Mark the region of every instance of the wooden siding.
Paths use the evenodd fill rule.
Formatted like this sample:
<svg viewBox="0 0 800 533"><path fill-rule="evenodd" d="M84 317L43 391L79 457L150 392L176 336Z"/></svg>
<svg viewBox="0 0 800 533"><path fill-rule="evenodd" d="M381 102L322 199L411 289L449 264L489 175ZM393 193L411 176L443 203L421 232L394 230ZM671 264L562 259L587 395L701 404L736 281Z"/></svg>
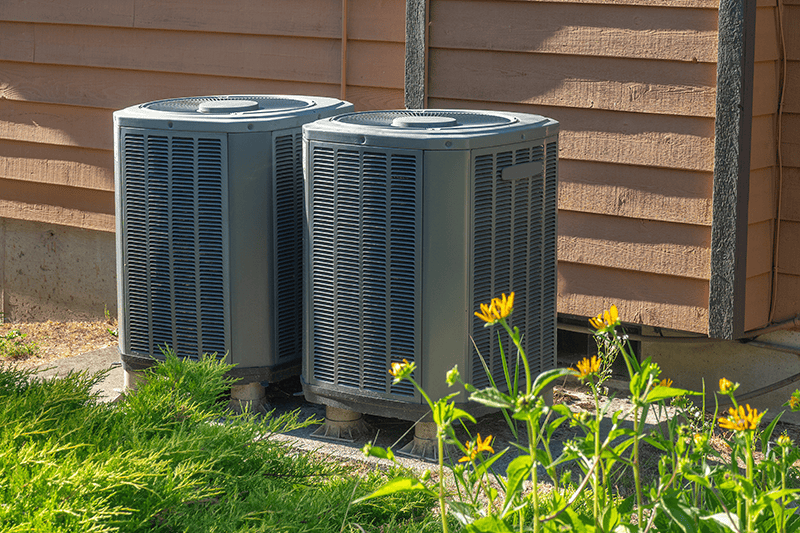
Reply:
<svg viewBox="0 0 800 533"><path fill-rule="evenodd" d="M537 113L561 122L559 214L559 313L590 316L616 302L625 321L697 332L708 332L711 216L716 82L717 2L705 1L659 2L644 1L586 2L566 0L547 2L479 0L431 0L428 107L488 108Z"/></svg>
<svg viewBox="0 0 800 533"><path fill-rule="evenodd" d="M789 319L800 313L800 256L798 252L800 243L800 0L784 0L783 17L783 25L786 49L786 81L781 122L782 128L781 133L782 177L778 250L777 298L775 302L774 319L778 321Z"/></svg>
<svg viewBox="0 0 800 533"><path fill-rule="evenodd" d="M748 218L747 264L745 330L757 329L769 324L772 299L774 236L776 215L777 143L776 117L778 106L778 89L780 81L780 48L777 18L777 5L775 0L760 0L756 12L755 56L753 82L753 114L751 148L751 165Z"/></svg>
<svg viewBox="0 0 800 533"><path fill-rule="evenodd" d="M235 5L205 0L110 0L99 3L86 0L35 0L27 2L0 2L0 217L60 224L114 232L112 111L132 105L164 98L217 94L296 94L340 97L342 80L342 2L335 0L295 0L290 6L278 1L238 0ZM397 108L403 106L404 31L405 4L404 0L348 0L345 97L359 110Z"/></svg>

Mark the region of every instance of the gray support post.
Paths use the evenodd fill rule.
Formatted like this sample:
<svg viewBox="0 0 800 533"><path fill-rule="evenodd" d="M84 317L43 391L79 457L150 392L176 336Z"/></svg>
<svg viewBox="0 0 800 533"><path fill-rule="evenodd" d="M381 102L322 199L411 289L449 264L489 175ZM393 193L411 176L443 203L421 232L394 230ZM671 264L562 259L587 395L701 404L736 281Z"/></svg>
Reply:
<svg viewBox="0 0 800 533"><path fill-rule="evenodd" d="M424 109L427 105L427 62L428 0L406 0L406 37L405 60L405 108L410 109Z"/></svg>
<svg viewBox="0 0 800 533"><path fill-rule="evenodd" d="M709 337L733 340L744 333L744 319L748 210L753 90L754 47L756 0L721 0L719 10L719 29L713 189L713 208L709 305Z"/></svg>

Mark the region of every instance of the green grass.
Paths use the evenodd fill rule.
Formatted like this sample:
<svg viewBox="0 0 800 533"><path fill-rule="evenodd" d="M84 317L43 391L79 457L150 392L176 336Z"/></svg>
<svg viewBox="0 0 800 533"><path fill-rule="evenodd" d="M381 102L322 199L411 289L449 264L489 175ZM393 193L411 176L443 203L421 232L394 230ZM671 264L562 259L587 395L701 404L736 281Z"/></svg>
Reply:
<svg viewBox="0 0 800 533"><path fill-rule="evenodd" d="M295 413L265 418L227 413L224 399L232 382L223 376L228 367L209 357L193 364L168 355L165 362L154 367L140 389L118 404L99 403L90 390L103 375L71 374L64 378L44 381L31 372L6 366L0 369L0 532L167 532L190 531L229 532L417 532L442 530L430 510L434 502L409 494L351 506L348 502L386 482L386 475L377 471L362 474L353 466L311 454L297 454L268 436L305 425Z"/></svg>

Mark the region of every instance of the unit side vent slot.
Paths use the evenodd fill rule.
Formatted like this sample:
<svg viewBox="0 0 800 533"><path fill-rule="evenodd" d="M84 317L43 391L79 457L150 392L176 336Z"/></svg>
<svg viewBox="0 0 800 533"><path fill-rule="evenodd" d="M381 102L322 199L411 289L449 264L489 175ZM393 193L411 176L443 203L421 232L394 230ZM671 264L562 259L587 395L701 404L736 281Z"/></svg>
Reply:
<svg viewBox="0 0 800 533"><path fill-rule="evenodd" d="M415 392L407 381L394 386L388 372L392 362L406 361L413 362L418 359L420 330L419 305L420 300L421 157L419 153L393 150L379 151L312 144L310 172L310 251L312 323L309 331L314 355L314 378L322 382L391 397L415 397Z"/></svg>
<svg viewBox="0 0 800 533"><path fill-rule="evenodd" d="M473 214L473 311L480 311L480 303L488 304L492 298L515 292L514 311L509 322L523 333L523 344L532 372L536 373L555 366L555 253L556 225L557 149L555 141L546 146L540 141L511 146L499 151L475 151L473 158L474 179ZM489 380L483 369L482 356L500 388L506 387L499 346L497 342L499 326L485 328L482 320L473 315L472 334L477 349L473 351L472 368L472 384L479 388L489 386ZM502 180L503 168L531 162L544 162L545 173L519 179ZM517 362L515 349L505 344L505 351L510 371L513 375Z"/></svg>
<svg viewBox="0 0 800 533"><path fill-rule="evenodd" d="M204 353L225 354L227 345L227 304L225 280L225 237L227 160L223 137L212 138L188 135L175 136L123 129L121 133L122 195L124 283L127 314L127 352L143 356L159 355L162 348L169 347L182 357L197 358Z"/></svg>

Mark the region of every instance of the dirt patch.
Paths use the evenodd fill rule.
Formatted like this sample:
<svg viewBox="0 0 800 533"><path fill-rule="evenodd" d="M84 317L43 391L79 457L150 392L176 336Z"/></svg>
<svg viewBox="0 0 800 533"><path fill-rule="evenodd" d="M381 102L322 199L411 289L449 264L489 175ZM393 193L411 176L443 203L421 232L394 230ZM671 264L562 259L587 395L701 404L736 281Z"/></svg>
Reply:
<svg viewBox="0 0 800 533"><path fill-rule="evenodd" d="M63 358L77 355L116 344L117 323L115 319L109 318L103 320L58 322L54 321L27 323L0 323L0 337L9 339L8 343L20 342L27 346L34 346L29 350L18 350L26 353L7 357L0 357L0 361L8 361L27 368L36 367ZM25 337L17 336L13 332L17 332Z"/></svg>

